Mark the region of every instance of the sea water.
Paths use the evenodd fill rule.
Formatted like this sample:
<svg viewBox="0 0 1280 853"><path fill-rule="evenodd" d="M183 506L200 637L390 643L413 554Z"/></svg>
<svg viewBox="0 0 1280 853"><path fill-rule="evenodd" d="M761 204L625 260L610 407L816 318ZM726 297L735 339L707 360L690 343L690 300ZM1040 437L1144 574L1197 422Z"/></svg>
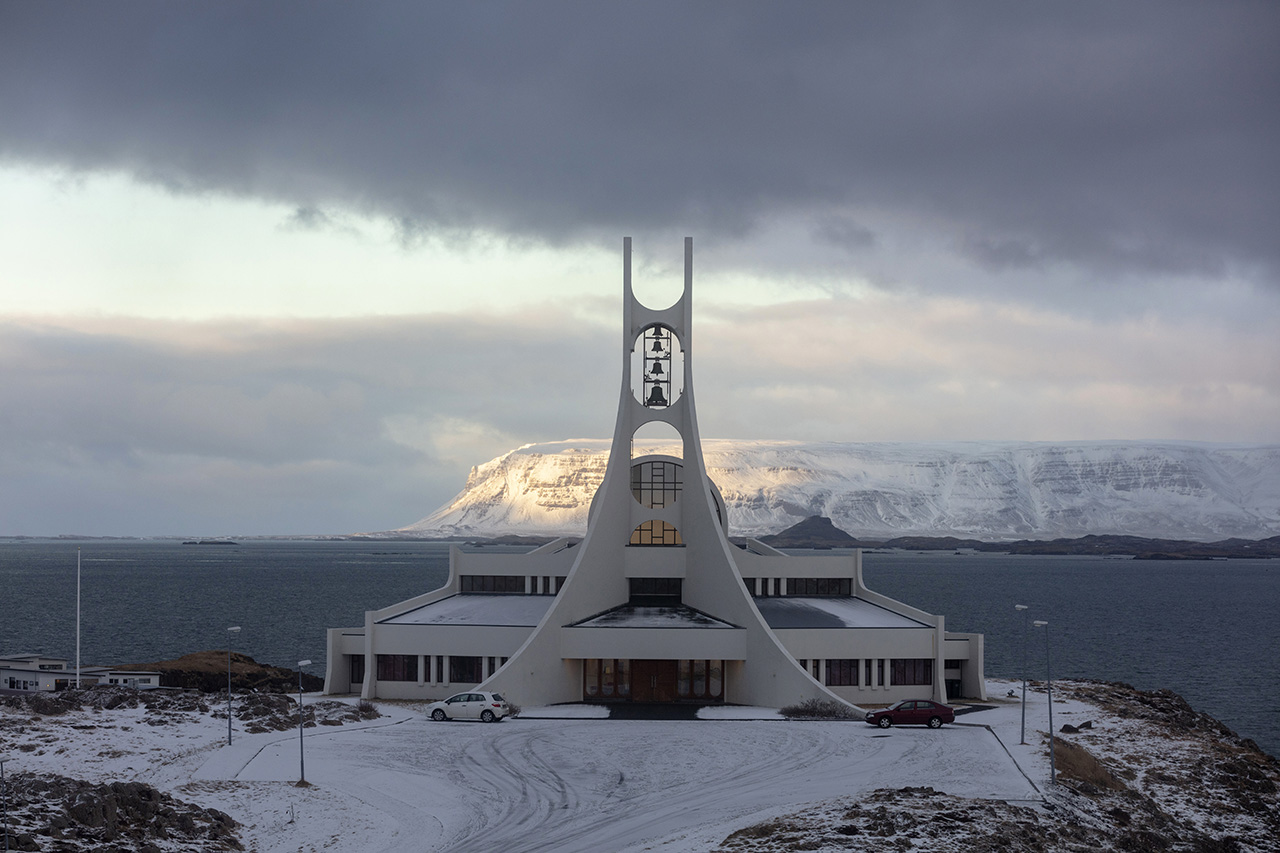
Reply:
<svg viewBox="0 0 1280 853"><path fill-rule="evenodd" d="M1055 678L1077 677L1128 682L1142 689L1170 688L1275 755L1280 754L1280 560L1148 561L1101 557L1039 557L970 553L867 552L864 556L864 579L870 588L930 612L946 615L947 630L984 633L987 675L1021 679L1025 654L1027 676L1043 681L1048 664ZM448 575L448 544L431 542L251 540L235 545L189 545L173 540L0 540L0 654L41 653L75 660L76 548L81 558L81 657L84 665L155 662L202 650L232 648L265 663L294 667L299 660L313 659L310 672L324 674L325 628L362 626L364 611L383 607L443 585ZM1027 627L1034 620L1049 621L1048 629Z"/></svg>
<svg viewBox="0 0 1280 853"><path fill-rule="evenodd" d="M1022 556L1006 554L885 552L864 554L864 580L868 587L932 613L945 614L947 630L984 633L986 674L1021 679L1024 669L1031 679L1072 677L1125 682L1141 689L1169 688L1277 756L1280 750L1280 560L1137 561L1126 557ZM1049 622L1045 628L1033 627L1036 620Z"/></svg>

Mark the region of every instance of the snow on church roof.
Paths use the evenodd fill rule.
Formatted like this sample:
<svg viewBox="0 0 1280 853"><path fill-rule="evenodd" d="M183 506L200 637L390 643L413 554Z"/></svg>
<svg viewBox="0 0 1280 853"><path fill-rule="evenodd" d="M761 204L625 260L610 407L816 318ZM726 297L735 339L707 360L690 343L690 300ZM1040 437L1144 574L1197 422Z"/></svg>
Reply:
<svg viewBox="0 0 1280 853"><path fill-rule="evenodd" d="M757 607L771 629L836 628L918 628L931 626L855 597L786 597L755 598Z"/></svg>
<svg viewBox="0 0 1280 853"><path fill-rule="evenodd" d="M514 594L457 594L380 621L379 624L446 625L495 626L506 627L536 627L553 602L555 597Z"/></svg>
<svg viewBox="0 0 1280 853"><path fill-rule="evenodd" d="M734 629L739 626L717 619L685 605L673 606L648 606L622 605L566 627L617 628L709 628Z"/></svg>

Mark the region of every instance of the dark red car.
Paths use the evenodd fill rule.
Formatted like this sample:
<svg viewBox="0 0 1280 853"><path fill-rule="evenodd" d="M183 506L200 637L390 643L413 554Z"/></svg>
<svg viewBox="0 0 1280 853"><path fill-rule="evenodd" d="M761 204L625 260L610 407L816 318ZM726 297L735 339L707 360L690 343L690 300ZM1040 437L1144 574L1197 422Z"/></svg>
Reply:
<svg viewBox="0 0 1280 853"><path fill-rule="evenodd" d="M951 707L927 700L901 700L884 709L867 713L865 720L884 729L892 725L917 724L926 725L932 728L938 728L944 723L953 723L956 715Z"/></svg>

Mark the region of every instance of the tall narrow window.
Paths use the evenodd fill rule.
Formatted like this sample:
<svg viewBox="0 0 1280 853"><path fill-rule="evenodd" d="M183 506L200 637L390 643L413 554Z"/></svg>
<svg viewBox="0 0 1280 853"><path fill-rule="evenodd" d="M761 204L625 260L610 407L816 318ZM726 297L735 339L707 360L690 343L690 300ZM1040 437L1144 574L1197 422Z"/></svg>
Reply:
<svg viewBox="0 0 1280 853"><path fill-rule="evenodd" d="M612 697L615 692L615 661L611 659L603 659L602 664L601 691L602 696L606 697Z"/></svg>
<svg viewBox="0 0 1280 853"><path fill-rule="evenodd" d="M620 659L615 661L617 670L616 675L616 684L617 694L621 697L626 698L630 696L630 660L626 659Z"/></svg>

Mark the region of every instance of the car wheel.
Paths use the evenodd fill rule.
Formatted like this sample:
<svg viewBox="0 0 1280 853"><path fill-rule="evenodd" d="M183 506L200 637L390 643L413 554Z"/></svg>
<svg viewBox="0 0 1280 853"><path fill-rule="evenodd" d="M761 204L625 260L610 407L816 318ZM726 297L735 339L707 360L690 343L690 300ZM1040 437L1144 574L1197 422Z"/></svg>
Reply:
<svg viewBox="0 0 1280 853"><path fill-rule="evenodd" d="M928 727L933 728L940 728L942 724L941 718L935 716L928 719Z"/></svg>
<svg viewBox="0 0 1280 853"><path fill-rule="evenodd" d="M480 718L483 722L488 723L494 722L496 718L494 714L491 710L485 709L481 714Z"/></svg>
<svg viewBox="0 0 1280 853"><path fill-rule="evenodd" d="M877 725L882 728L886 728L890 727L892 723L891 719L887 716L881 716L877 721Z"/></svg>
<svg viewBox="0 0 1280 853"><path fill-rule="evenodd" d="M437 709L432 712L432 719L438 722L443 721L447 719L445 712L441 709Z"/></svg>

